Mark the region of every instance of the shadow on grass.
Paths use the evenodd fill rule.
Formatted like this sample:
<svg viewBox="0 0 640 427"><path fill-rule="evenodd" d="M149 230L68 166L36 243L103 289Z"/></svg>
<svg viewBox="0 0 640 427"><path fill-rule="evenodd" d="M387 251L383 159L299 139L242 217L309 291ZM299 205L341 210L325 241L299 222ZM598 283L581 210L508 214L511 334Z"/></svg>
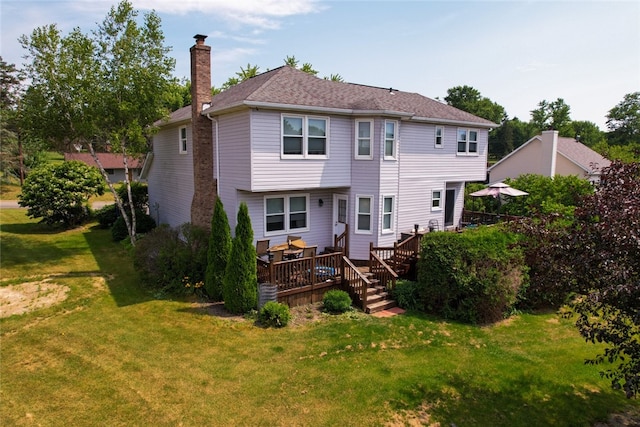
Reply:
<svg viewBox="0 0 640 427"><path fill-rule="evenodd" d="M56 227L50 226L46 224L40 223L23 223L16 223L4 224L0 225L0 231L6 233L16 234L23 235L43 235L58 234L69 230L60 227Z"/></svg>
<svg viewBox="0 0 640 427"><path fill-rule="evenodd" d="M101 229L95 225L84 233L85 240L98 265L100 273L107 278L106 282L112 296L117 305L120 307L147 302L155 299L149 292L142 287L137 273L134 269L132 255L125 247L118 243L113 241L110 230Z"/></svg>
<svg viewBox="0 0 640 427"><path fill-rule="evenodd" d="M588 388L559 383L541 378L535 374L522 374L507 383L496 384L492 379L483 380L480 376L475 374L467 376L457 374L443 374L443 379L437 382L445 385L439 390L428 390L422 385L417 385L411 389L406 389L402 392L404 396L397 406L403 406L410 402L417 406L424 402L426 406L425 410L433 421L439 421L446 425L481 425L504 426L565 426L592 425L594 421L605 420L611 411L622 411L625 407L624 399L611 390L600 390L594 387Z"/></svg>
<svg viewBox="0 0 640 427"><path fill-rule="evenodd" d="M34 240L26 241L17 236L9 234L3 227L3 232L1 245L2 255L2 267L8 269L20 266L28 267L33 265L32 270L33 274L38 274L46 271L47 267L57 265L67 258L75 256L82 252L83 248L62 247L56 242L50 242L39 240Z"/></svg>

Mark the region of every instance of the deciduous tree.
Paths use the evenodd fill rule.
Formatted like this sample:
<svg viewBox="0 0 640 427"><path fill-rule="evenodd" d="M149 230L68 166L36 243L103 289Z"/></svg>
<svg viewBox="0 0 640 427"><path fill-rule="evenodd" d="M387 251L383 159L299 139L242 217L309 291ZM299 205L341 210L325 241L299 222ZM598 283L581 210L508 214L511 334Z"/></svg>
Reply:
<svg viewBox="0 0 640 427"><path fill-rule="evenodd" d="M607 115L607 126L610 132L608 138L610 144L621 144L640 143L640 91L631 93L625 95L622 101L610 110Z"/></svg>
<svg viewBox="0 0 640 427"><path fill-rule="evenodd" d="M25 123L30 123L31 131L58 149L87 148L93 157L109 187L125 221L131 242L135 246L135 209L128 213L96 154L97 150L107 150L124 155L125 183L130 188L127 172L130 158L141 156L148 151L148 140L155 130L153 124L167 114L167 93L171 91L172 74L175 60L167 56L169 48L165 46L159 18L154 12L145 14L141 26L137 20L138 13L129 1L125 0L112 8L102 23L90 34L84 34L77 27L64 37L55 24L37 28L28 36L22 36L20 40L30 61L26 69L31 84L25 96ZM127 198L132 199L130 189Z"/></svg>

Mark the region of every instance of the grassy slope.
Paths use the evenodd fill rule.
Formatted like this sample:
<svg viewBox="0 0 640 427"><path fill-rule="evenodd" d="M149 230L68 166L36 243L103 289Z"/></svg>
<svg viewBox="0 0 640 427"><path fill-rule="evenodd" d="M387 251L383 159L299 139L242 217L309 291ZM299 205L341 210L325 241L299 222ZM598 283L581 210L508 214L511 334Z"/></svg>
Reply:
<svg viewBox="0 0 640 427"><path fill-rule="evenodd" d="M423 422L439 422L443 425L565 426L588 425L632 404L597 376L598 369L581 363L597 350L579 338L571 323L551 315L523 315L493 327L476 327L443 322L415 314L382 319L359 315L338 317L319 323L279 330L257 328L249 321L236 322L203 314L186 301L154 300L140 288L126 251L109 240L109 232L87 228L53 234L25 217L23 211L2 211L2 286L9 286L33 276L48 277L71 288L69 299L57 306L1 320L0 425L10 425L242 425L379 425L393 419L408 420L404 413L422 407ZM96 276L106 278L106 286L96 286Z"/></svg>

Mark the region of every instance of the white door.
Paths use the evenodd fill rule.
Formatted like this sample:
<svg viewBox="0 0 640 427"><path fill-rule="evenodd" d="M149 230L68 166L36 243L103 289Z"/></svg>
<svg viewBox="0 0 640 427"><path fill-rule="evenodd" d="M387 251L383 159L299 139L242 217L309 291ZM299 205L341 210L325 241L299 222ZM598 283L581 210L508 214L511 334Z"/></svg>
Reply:
<svg viewBox="0 0 640 427"><path fill-rule="evenodd" d="M333 199L333 213L334 231L334 235L340 235L344 232L347 222L348 214L348 196L340 194L334 194Z"/></svg>

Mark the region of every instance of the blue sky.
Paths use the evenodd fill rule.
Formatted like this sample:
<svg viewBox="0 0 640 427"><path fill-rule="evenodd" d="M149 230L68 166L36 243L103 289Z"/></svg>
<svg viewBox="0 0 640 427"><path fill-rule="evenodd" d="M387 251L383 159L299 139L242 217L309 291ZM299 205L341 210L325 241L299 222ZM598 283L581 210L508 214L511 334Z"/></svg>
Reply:
<svg viewBox="0 0 640 427"><path fill-rule="evenodd" d="M161 18L167 45L172 47L171 55L177 60L175 76L189 76L189 49L196 33L208 34L207 43L212 46L212 82L217 87L247 64L258 65L262 72L282 65L285 57L293 55L302 62L310 62L322 77L338 73L348 82L393 88L442 99L450 87L468 84L505 108L509 116L529 121L531 112L543 98L549 101L561 98L571 107L571 119L592 121L605 131L606 113L628 93L640 90L640 1L442 1L204 0L132 0L133 6L143 12L154 8ZM0 54L6 62L21 66L23 52L16 38L39 26L54 23L65 33L74 27L89 33L117 1L76 0L62 1L0 0Z"/></svg>

